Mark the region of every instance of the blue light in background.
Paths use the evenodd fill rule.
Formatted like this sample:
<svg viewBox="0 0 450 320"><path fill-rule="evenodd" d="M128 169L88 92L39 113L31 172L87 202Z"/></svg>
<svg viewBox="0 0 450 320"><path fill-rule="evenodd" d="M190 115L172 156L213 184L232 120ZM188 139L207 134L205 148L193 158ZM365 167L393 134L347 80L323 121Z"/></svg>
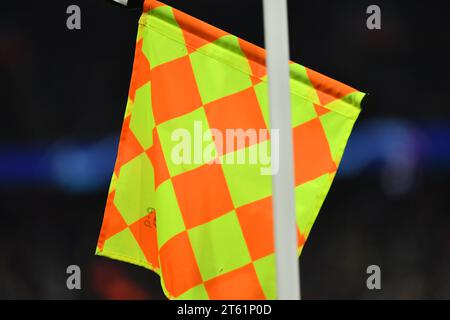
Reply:
<svg viewBox="0 0 450 320"><path fill-rule="evenodd" d="M391 181L402 181L407 184L410 175L414 175L418 168L424 169L433 173L450 169L450 123L439 123L415 124L396 119L378 119L357 124L351 136L337 176L338 179L347 179L362 174L387 174L394 177ZM0 186L9 187L36 187L47 185L71 192L93 192L108 187L112 172L117 151L118 136L114 135L94 142L86 142L71 140L60 141L51 145L5 145L0 148ZM388 189L395 191L395 186L389 186Z"/></svg>

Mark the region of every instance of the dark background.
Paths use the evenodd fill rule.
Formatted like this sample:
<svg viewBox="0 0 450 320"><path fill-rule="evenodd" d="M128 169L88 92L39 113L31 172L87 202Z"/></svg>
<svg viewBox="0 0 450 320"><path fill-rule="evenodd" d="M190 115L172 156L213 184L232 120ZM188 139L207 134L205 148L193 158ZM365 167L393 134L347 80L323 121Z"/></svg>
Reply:
<svg viewBox="0 0 450 320"><path fill-rule="evenodd" d="M450 104L448 99L449 15L448 1L290 1L291 59L368 93L338 174L301 257L302 294L305 299L450 299ZM120 8L101 0L3 1L0 12L0 98L2 123L0 132L0 298L39 299L143 298L148 299L163 298L158 277L149 271L94 255L128 91L139 11ZM259 45L263 45L262 5L260 0L225 1L197 0L167 0L168 4ZM82 272L82 290L69 291L66 287L66 267L73 264L80 265ZM382 14L382 30L372 31L366 28L366 8L372 4L380 5ZM382 273L382 290L369 291L366 287L366 267L373 264L379 265ZM81 7L81 30L71 31L66 28L66 9L71 3Z"/></svg>

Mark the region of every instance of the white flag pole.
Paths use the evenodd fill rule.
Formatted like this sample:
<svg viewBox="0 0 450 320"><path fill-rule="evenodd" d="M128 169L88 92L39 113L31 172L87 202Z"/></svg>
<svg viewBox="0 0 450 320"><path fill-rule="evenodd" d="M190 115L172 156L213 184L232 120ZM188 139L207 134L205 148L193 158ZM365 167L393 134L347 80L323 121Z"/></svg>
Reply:
<svg viewBox="0 0 450 320"><path fill-rule="evenodd" d="M128 0L113 0L113 1L118 3L124 6L127 6L128 4Z"/></svg>
<svg viewBox="0 0 450 320"><path fill-rule="evenodd" d="M300 300L300 279L297 252L297 242L294 189L294 168L291 117L289 59L289 44L287 6L287 0L263 0L265 40L269 87L269 97L271 129L277 129L279 133L279 141L271 141L272 151L272 168L279 168L278 172L273 172L272 179L276 264L277 288L277 299L282 300ZM274 145L278 142L279 149Z"/></svg>

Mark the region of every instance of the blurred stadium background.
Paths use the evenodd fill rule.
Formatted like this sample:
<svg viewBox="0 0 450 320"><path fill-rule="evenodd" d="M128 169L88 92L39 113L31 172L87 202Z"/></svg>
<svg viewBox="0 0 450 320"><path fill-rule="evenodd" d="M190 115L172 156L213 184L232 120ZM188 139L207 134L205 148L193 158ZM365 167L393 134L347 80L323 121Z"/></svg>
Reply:
<svg viewBox="0 0 450 320"><path fill-rule="evenodd" d="M325 1L296 1L290 0L291 59L369 93L345 155L340 171L315 225L301 258L303 297L307 299L450 299L450 106L448 100L448 2L440 1ZM6 1L0 11L0 102L2 106L2 124L0 128L0 298L13 299L163 299L158 277L145 269L93 256L100 226L128 91L139 11L115 7L103 0L39 1ZM260 0L231 1L185 0L166 0L169 4L259 45L263 45L262 9ZM366 28L366 7L377 3L382 9L382 31L371 31ZM80 5L82 14L82 30L72 32L66 28L66 8L71 4ZM66 287L66 267L73 263L82 268L82 290L69 291ZM366 267L372 264L380 265L382 272L382 290L369 291L366 287Z"/></svg>

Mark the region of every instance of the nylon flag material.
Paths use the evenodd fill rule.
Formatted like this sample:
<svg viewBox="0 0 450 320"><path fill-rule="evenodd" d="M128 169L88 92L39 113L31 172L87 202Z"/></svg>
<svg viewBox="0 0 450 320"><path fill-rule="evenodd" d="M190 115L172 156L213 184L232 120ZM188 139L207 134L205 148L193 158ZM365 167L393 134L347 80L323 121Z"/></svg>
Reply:
<svg viewBox="0 0 450 320"><path fill-rule="evenodd" d="M275 143L276 133L269 130L268 86L263 49L157 1L146 0L139 24L132 77L115 166L111 182L96 254L138 265L160 274L163 290L169 299L276 299L276 290L271 180L270 143ZM359 114L363 93L298 64L290 63L290 73L295 170L295 185L298 249L300 254L334 177L353 126ZM239 141L239 132L247 134Z"/></svg>

